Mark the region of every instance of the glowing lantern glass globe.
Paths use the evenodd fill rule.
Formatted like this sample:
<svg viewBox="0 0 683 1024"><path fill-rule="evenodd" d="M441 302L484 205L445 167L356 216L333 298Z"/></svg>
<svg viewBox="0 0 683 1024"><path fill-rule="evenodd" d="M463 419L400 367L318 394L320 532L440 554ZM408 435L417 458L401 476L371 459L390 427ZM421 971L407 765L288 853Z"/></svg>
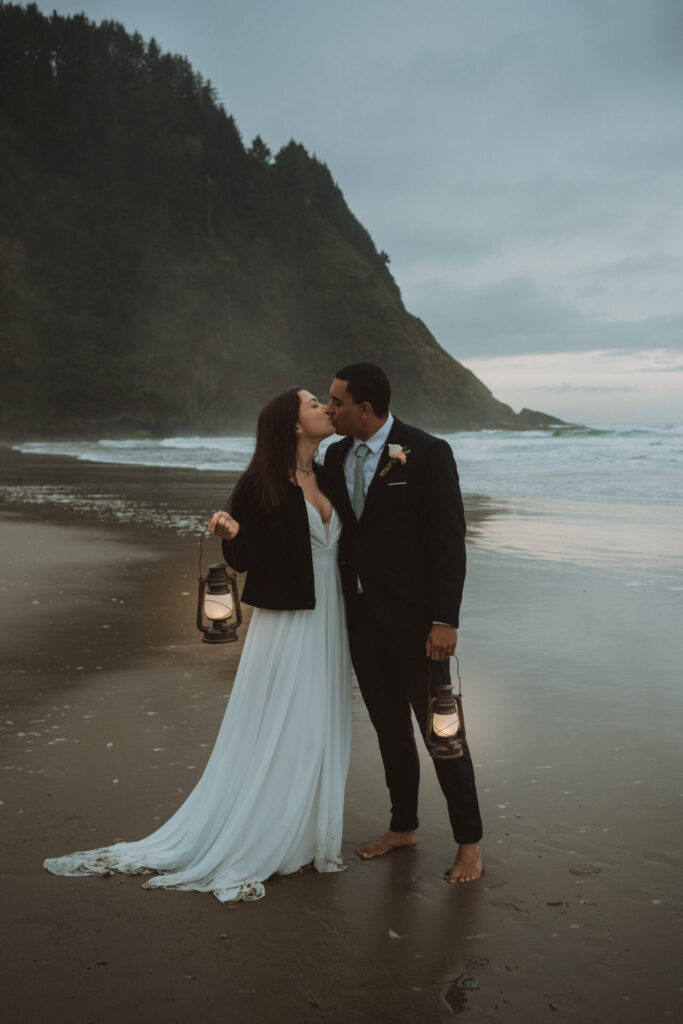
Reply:
<svg viewBox="0 0 683 1024"><path fill-rule="evenodd" d="M223 621L228 619L233 614L234 607L232 595L229 591L224 594L213 594L209 591L204 592L204 603L203 607L204 615L209 619L215 621Z"/></svg>
<svg viewBox="0 0 683 1024"><path fill-rule="evenodd" d="M453 711L449 710L441 713L435 709L432 720L432 730L435 736L442 740L446 740L457 736L460 728L460 720L456 707ZM454 703L456 698L453 698Z"/></svg>

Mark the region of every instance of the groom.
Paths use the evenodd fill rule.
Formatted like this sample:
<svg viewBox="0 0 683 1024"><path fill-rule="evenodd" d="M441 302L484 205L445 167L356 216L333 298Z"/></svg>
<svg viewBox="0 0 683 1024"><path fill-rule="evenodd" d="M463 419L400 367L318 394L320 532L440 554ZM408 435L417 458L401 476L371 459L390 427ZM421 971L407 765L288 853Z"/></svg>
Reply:
<svg viewBox="0 0 683 1024"><path fill-rule="evenodd" d="M363 859L372 859L394 849L417 844L419 763L411 715L411 706L424 735L428 710L428 673L449 677L449 661L457 642L458 617L465 574L465 524L457 471L449 444L394 418L389 410L390 384L382 369L370 363L356 363L338 371L331 385L328 412L337 433L347 436L328 447L324 461L338 495L343 528L339 549L339 565L346 601L351 656L361 692L377 734L392 806L389 830L378 839L360 844L356 851ZM463 758L434 761L458 850L447 880L454 883L476 880L482 873L480 842L482 830L470 753L465 741Z"/></svg>

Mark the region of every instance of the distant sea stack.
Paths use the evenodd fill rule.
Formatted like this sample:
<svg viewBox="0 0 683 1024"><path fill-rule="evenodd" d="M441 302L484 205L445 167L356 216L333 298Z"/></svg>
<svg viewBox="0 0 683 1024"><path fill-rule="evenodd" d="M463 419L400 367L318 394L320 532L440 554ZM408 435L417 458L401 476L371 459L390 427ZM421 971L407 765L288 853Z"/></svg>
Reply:
<svg viewBox="0 0 683 1024"><path fill-rule="evenodd" d="M252 431L259 408L275 391L297 384L326 395L331 375L343 363L366 359L383 365L393 383L395 412L429 429L538 428L562 422L539 412L516 413L440 347L426 326L405 310L385 253L378 253L367 231L350 212L327 167L293 140L273 156L259 137L245 147L234 121L217 101L214 89L181 57L162 53L154 40L147 43L115 22L92 23L83 16L45 16L33 5L2 4L0 13L0 431L4 435L49 435Z"/></svg>

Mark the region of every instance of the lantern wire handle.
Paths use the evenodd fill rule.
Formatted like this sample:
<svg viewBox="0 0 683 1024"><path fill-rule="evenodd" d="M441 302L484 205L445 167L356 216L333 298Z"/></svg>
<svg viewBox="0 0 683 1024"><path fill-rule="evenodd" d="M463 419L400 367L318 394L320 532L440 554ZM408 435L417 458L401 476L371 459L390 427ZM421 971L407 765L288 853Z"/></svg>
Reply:
<svg viewBox="0 0 683 1024"><path fill-rule="evenodd" d="M216 535L212 533L205 528L200 535L200 550L198 564L198 574L200 579L202 576L202 564L204 548L204 543L207 538Z"/></svg>
<svg viewBox="0 0 683 1024"><path fill-rule="evenodd" d="M455 658L456 666L456 670L458 681L458 696L462 698L462 683L460 673L459 660L456 654L454 652L453 657Z"/></svg>
<svg viewBox="0 0 683 1024"><path fill-rule="evenodd" d="M458 682L458 697L462 698L462 683L458 656L454 652L453 657L456 663L456 671ZM431 699L431 659L428 659L428 695Z"/></svg>
<svg viewBox="0 0 683 1024"><path fill-rule="evenodd" d="M202 565L204 542L206 537L210 532L207 530L203 530L200 539L200 548L198 570L198 574L201 579L202 576Z"/></svg>

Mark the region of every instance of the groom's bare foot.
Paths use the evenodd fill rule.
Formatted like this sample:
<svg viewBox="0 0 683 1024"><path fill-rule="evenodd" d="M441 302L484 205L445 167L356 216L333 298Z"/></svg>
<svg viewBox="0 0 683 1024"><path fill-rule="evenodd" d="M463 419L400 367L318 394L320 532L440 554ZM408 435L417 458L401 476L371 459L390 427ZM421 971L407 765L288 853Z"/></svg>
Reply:
<svg viewBox="0 0 683 1024"><path fill-rule="evenodd" d="M476 880L481 876L483 869L480 842L460 844L454 864L448 873L447 877L448 883L468 882Z"/></svg>
<svg viewBox="0 0 683 1024"><path fill-rule="evenodd" d="M355 852L363 859L373 859L374 857L381 856L394 849L407 846L414 846L418 842L416 830L405 832L396 832L389 829L384 835L373 841L369 841L361 844L357 847Z"/></svg>

